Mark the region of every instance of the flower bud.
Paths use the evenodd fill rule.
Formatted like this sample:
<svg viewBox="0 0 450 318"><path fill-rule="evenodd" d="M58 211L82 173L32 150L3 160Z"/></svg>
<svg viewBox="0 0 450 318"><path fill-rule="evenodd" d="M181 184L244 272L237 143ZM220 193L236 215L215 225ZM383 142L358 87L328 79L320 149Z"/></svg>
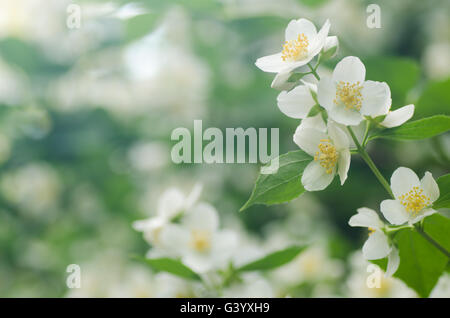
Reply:
<svg viewBox="0 0 450 318"><path fill-rule="evenodd" d="M292 82L288 82L288 81L292 74L291 72L287 72L283 73L277 73L271 84L271 87L278 90L288 90L292 89L295 85L296 84Z"/></svg>
<svg viewBox="0 0 450 318"><path fill-rule="evenodd" d="M326 39L325 43L322 50L322 58L325 59L329 59L334 57L337 53L339 46L339 42L337 36L328 36Z"/></svg>

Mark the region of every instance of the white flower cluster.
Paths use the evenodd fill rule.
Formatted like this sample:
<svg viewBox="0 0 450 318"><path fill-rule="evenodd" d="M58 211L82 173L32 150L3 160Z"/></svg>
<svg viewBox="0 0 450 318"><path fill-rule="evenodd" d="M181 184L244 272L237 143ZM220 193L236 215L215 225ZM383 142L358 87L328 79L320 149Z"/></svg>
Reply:
<svg viewBox="0 0 450 318"><path fill-rule="evenodd" d="M337 36L328 36L330 25L328 19L318 33L313 23L306 19L290 21L285 32L285 41L282 52L260 58L255 63L263 71L277 73L271 86L282 90L277 99L279 109L287 116L302 120L294 135L294 142L303 150L315 158L305 170L302 177L302 183L307 191L317 191L325 189L333 180L335 175L339 174L341 185L345 182L350 164L350 141L345 126L358 126L364 121L384 116L378 125L391 128L402 124L412 117L415 105L408 105L391 112L391 95L389 87L386 82L365 81L365 65L356 57L351 56L343 58L336 66L331 77L319 78L316 70L321 61L337 55L338 41ZM320 112L315 116L310 116L317 104ZM314 68L309 64L318 55L317 64ZM306 64L311 71L307 71ZM316 76L311 78L310 74Z"/></svg>
<svg viewBox="0 0 450 318"><path fill-rule="evenodd" d="M304 151L314 158L303 172L301 182L306 191L319 191L325 189L338 174L341 185L345 183L350 165L351 151L365 146L370 125L382 128L391 128L401 125L411 118L414 112L414 105L408 105L393 111L390 110L392 104L390 88L387 83L366 80L366 68L359 58L352 56L345 57L338 63L329 77L320 77L317 71L319 64L337 54L338 40L336 36L328 36L330 25L328 19L318 33L313 23L306 19L290 21L285 32L285 43L280 53L259 58L255 65L265 72L277 73L271 87L282 90L277 99L279 109L287 116L302 120L294 134L293 141ZM406 223L410 226L427 216L435 212L430 206L439 196L439 188L429 172L420 181L413 171L407 168L398 168L394 173L391 180L391 188L396 200L386 200L381 203L381 211L388 222L396 226ZM399 258L397 248L391 243L388 233L391 228L379 218L376 212L367 208L360 208L357 214L350 219L350 225L368 227L372 233L363 248L364 257L370 260L389 257L387 273L392 275L399 266ZM316 66L309 64L317 55Z"/></svg>
<svg viewBox="0 0 450 318"><path fill-rule="evenodd" d="M189 195L185 196L179 189L173 188L166 190L160 198L156 216L145 220L137 221L132 225L135 229L144 233L144 237L152 247L146 257L160 257L167 256L181 259L183 263L199 273L204 273L228 263L237 244L237 235L232 230L219 230L219 216L215 208L206 202L198 202L201 191L201 185L196 185Z"/></svg>

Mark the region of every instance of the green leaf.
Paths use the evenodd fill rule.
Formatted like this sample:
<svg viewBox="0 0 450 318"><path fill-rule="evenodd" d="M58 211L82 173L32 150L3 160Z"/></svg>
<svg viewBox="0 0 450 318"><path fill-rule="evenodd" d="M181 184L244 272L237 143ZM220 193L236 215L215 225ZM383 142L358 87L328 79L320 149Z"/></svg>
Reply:
<svg viewBox="0 0 450 318"><path fill-rule="evenodd" d="M438 135L450 130L450 116L442 115L438 115L429 117L407 123L401 126L395 128L387 129L381 131L371 136L370 140L378 138L382 138L396 140L416 140L428 138Z"/></svg>
<svg viewBox="0 0 450 318"><path fill-rule="evenodd" d="M398 244L400 259L400 264L398 269L394 276L404 281L408 286L412 288L422 297L428 297L431 291L436 284L439 278L447 266L448 258L433 245L417 232L413 230L408 229L400 231L395 238ZM427 232L430 236L432 234Z"/></svg>
<svg viewBox="0 0 450 318"><path fill-rule="evenodd" d="M436 180L439 187L440 193L439 199L434 202L433 207L435 209L446 208L450 208L450 174L446 174L446 175L440 177Z"/></svg>
<svg viewBox="0 0 450 318"><path fill-rule="evenodd" d="M436 213L424 219L423 228L424 232L426 233L443 247L450 252L450 219L438 213Z"/></svg>
<svg viewBox="0 0 450 318"><path fill-rule="evenodd" d="M399 107L404 106L407 94L416 84L419 78L419 67L416 61L412 59L401 57L372 57L364 60L366 68L366 78L375 81L387 82L390 87L393 103Z"/></svg>
<svg viewBox="0 0 450 318"><path fill-rule="evenodd" d="M270 174L260 174L256 182L251 195L240 211L242 211L255 204L267 204L265 205L277 204L289 201L297 197L305 191L301 183L301 177L304 169L313 158L304 152L300 150L298 151L289 152L280 156L274 160L279 159L279 167L276 173ZM263 169L267 167L271 165L266 165Z"/></svg>
<svg viewBox="0 0 450 318"><path fill-rule="evenodd" d="M45 57L40 51L37 46L27 42L25 42L15 38L7 38L0 41L0 56L9 64L14 65L19 67L29 75L32 74L44 74L47 76L51 74L55 75L60 74L68 70L68 67L63 65L57 64Z"/></svg>
<svg viewBox="0 0 450 318"><path fill-rule="evenodd" d="M259 259L242 266L237 269L237 271L249 271L266 270L270 270L281 266L290 262L300 253L307 247L305 246L292 246L285 249L271 253Z"/></svg>
<svg viewBox="0 0 450 318"><path fill-rule="evenodd" d="M445 79L447 80L436 82L432 82L428 83L418 101L416 105L415 111L414 118L422 118L438 114L450 115L450 79Z"/></svg>
<svg viewBox="0 0 450 318"><path fill-rule="evenodd" d="M147 264L153 269L157 271L164 271L183 278L186 279L197 280L201 280L201 277L191 269L178 260L170 258L147 258L137 257L137 259Z"/></svg>

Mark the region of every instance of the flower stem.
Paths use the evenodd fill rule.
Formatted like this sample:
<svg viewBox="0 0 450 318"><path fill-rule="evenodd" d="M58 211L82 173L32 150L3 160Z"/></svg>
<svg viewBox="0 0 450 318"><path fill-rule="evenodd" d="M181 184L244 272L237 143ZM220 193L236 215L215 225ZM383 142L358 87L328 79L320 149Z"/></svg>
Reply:
<svg viewBox="0 0 450 318"><path fill-rule="evenodd" d="M358 152L363 159L367 164L377 178L378 180L393 199L395 199L395 198L390 187L388 183L376 166L366 151L360 144L353 131L348 125L347 128L357 148Z"/></svg>
<svg viewBox="0 0 450 318"><path fill-rule="evenodd" d="M441 245L428 235L421 227L416 224L415 223L414 227L418 233L422 235L426 240L433 245L445 255L450 259L450 252L449 252Z"/></svg>
<svg viewBox="0 0 450 318"><path fill-rule="evenodd" d="M320 80L320 76L317 74L316 69L317 68L313 68L310 64L309 62L308 64L307 64L311 71L311 75L312 73L317 80Z"/></svg>
<svg viewBox="0 0 450 318"><path fill-rule="evenodd" d="M363 149L366 145L368 140L366 139L368 139L368 135L371 123L370 121L366 121L366 125L365 132L363 138L362 145Z"/></svg>

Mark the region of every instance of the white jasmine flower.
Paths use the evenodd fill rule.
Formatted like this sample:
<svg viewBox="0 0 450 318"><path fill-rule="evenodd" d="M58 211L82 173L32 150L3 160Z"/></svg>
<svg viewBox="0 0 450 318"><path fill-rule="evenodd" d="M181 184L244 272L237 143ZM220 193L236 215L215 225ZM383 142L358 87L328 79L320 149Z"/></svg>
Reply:
<svg viewBox="0 0 450 318"><path fill-rule="evenodd" d="M385 224L380 219L375 211L364 207L357 210L358 213L350 218L349 225L353 227L367 227L369 230L369 236L362 248L364 258L368 260L373 260L388 257L388 263L386 273L386 275L391 276L395 273L398 268L400 260L397 248L389 243L389 239L383 231Z"/></svg>
<svg viewBox="0 0 450 318"><path fill-rule="evenodd" d="M381 125L388 128L396 127L401 125L407 121L413 116L414 112L414 105L410 104L393 111L389 111L385 118L383 120L380 124Z"/></svg>
<svg viewBox="0 0 450 318"><path fill-rule="evenodd" d="M319 83L318 88L318 101L328 112L330 118L339 123L346 125L358 125L364 118L363 116L375 117L387 114L391 103L391 96L389 87L385 82L365 81L365 67L358 57L349 56L343 59L336 65L331 78L322 78Z"/></svg>
<svg viewBox="0 0 450 318"><path fill-rule="evenodd" d="M297 20L292 20L288 25L285 32L285 43L282 52L260 58L255 63L257 67L266 72L279 73L291 71L308 63L318 54L319 54L325 44L330 27L329 19L326 21L318 33L316 28L312 22L306 19L299 19Z"/></svg>
<svg viewBox="0 0 450 318"><path fill-rule="evenodd" d="M168 224L161 232L161 245L166 251L175 256L179 256L186 265L190 267L195 271L202 273L208 271L217 266L226 266L237 244L237 237L234 232L225 230L219 230L219 219L218 214L214 207L206 203L199 203L190 210L181 221L181 224Z"/></svg>
<svg viewBox="0 0 450 318"><path fill-rule="evenodd" d="M132 227L136 230L144 233L144 237L151 245L159 245L159 236L162 229L174 218L183 212L190 209L195 204L199 197L202 189L202 185L196 184L188 196L185 196L178 188L170 188L163 193L159 201L156 216L147 219L134 222Z"/></svg>
<svg viewBox="0 0 450 318"><path fill-rule="evenodd" d="M440 194L438 185L430 172L426 172L423 178L420 181L418 177L410 168L401 167L393 172L391 179L391 188L396 200L385 200L381 202L380 209L384 216L391 224L398 225L406 223L413 224L419 221L425 217L437 212L431 208L433 202L437 200Z"/></svg>
<svg viewBox="0 0 450 318"><path fill-rule="evenodd" d="M305 169L302 176L302 183L307 191L317 191L325 189L332 181L337 173L340 177L341 185L345 182L350 164L350 159L349 142L345 133L333 123L330 121L326 127L319 114L313 117L304 119L294 134L294 142L304 151L315 158Z"/></svg>

